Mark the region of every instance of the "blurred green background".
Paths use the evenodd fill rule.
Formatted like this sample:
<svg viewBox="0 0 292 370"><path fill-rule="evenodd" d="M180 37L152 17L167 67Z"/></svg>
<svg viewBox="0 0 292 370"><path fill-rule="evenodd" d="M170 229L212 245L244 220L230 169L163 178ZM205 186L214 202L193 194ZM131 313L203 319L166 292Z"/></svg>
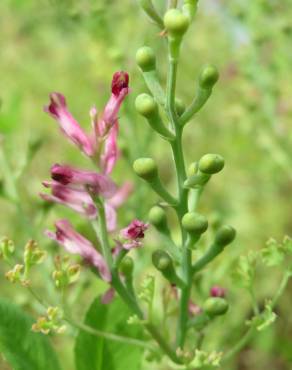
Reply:
<svg viewBox="0 0 292 370"><path fill-rule="evenodd" d="M136 95L146 89L135 63L135 54L138 47L149 44L157 53L159 73L164 84L166 76L166 45L157 28L150 24L134 0L58 0L1 0L0 5L0 51L1 100L0 119L1 145L15 173L19 172L18 188L22 207L16 207L4 198L0 198L0 235L6 235L16 240L19 255L26 240L33 237L53 254L58 250L42 236L44 228L51 227L56 217L67 216L88 236L91 232L79 217L60 207L46 209L38 197L42 181L48 178L50 165L56 162L87 166L85 159L60 134L54 121L43 112L42 108L48 101L50 91L61 91L66 97L71 110L83 127L90 128L89 109L94 103L101 111L110 93L110 83L113 72L123 69L129 71L131 82L131 92L120 114L120 144L123 156L113 175L119 184L128 179L135 184L135 190L128 203L120 211L120 226L124 227L133 216L146 220L148 210L158 199L132 174L131 163L138 156L150 156L157 159L163 180L171 189L175 189L170 149L160 138L151 133L143 119L134 112L133 103ZM189 125L184 136L185 153L189 163L208 152L220 153L226 160L226 168L207 189L198 208L212 220L221 219L237 227L238 235L227 260L220 258L216 269L208 279L210 284L219 283L229 290L234 307L229 315L229 321L215 327L212 342L227 345L240 335L237 325L247 319L249 302L245 292L233 289L229 273L233 263L241 253L262 247L270 236L280 240L285 234L292 236L291 200L292 160L292 69L292 8L291 0L207 0L200 3L198 13L184 44L178 78L178 96L189 104L195 92L195 80L203 63L215 63L221 76L208 103ZM228 369L292 369L292 321L290 313L291 299L288 290L277 308L279 317L275 325L263 333L229 365ZM79 287L72 293L76 315L81 315L98 292L105 288L93 280L89 273L83 272ZM1 295L16 302L35 314L41 312L41 307L32 302L24 288L10 285L1 277ZM255 289L260 300L271 296L277 287L279 271L268 272L259 270ZM65 369L73 369L72 354L74 332L69 330L66 336L54 336L53 341ZM59 299L53 288L50 273L52 269L52 258L43 271L36 271L37 286L55 302ZM138 271L144 272L151 259L145 247L139 254ZM40 148L26 167L26 155L36 141L42 142ZM156 232L151 231L147 241L153 248L159 243ZM165 8L165 0L153 1L162 12ZM2 277L7 269L2 264L0 268ZM3 179L0 167L0 186ZM175 221L173 227L174 237L176 232ZM5 365L0 363L1 369L6 369Z"/></svg>

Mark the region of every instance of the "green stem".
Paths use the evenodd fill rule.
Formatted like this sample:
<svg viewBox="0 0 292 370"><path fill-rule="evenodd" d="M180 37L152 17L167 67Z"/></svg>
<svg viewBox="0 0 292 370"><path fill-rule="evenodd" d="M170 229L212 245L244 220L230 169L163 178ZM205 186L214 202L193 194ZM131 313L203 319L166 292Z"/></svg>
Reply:
<svg viewBox="0 0 292 370"><path fill-rule="evenodd" d="M213 244L201 258L193 265L192 270L193 274L196 273L202 269L215 258L218 254L222 252L224 248L221 247L216 245L217 244Z"/></svg>
<svg viewBox="0 0 292 370"><path fill-rule="evenodd" d="M288 283L290 278L291 278L291 273L290 271L286 271L283 275L282 280L281 279L280 285L272 301L271 306L273 308L275 307L278 302L279 299L282 295Z"/></svg>
<svg viewBox="0 0 292 370"><path fill-rule="evenodd" d="M111 270L112 278L111 284L124 302L130 309L140 320L144 320L144 315L135 298L126 288L121 281L117 269L113 268L113 261L110 253L110 260L107 252L111 250L110 249L107 232L105 214L104 207L101 201L98 203L99 211L99 231L101 236L102 248L103 252L106 253L105 258L107 257L109 261L109 265ZM145 326L149 332L159 345L164 352L176 363L180 363L180 362L176 354L156 329L151 323L147 323Z"/></svg>
<svg viewBox="0 0 292 370"><path fill-rule="evenodd" d="M166 108L171 124L174 129L178 126L177 122L177 118L175 106L175 95L176 85L177 69L178 61L174 59L170 58L169 61L169 67L167 84L166 103Z"/></svg>
<svg viewBox="0 0 292 370"><path fill-rule="evenodd" d="M144 348L146 348L153 351L157 350L154 346L144 341L139 340L134 338L126 337L118 335L112 333L104 332L81 323L79 323L70 318L66 317L63 319L69 323L69 324L78 329L88 333L95 336L104 338L112 341L119 342Z"/></svg>
<svg viewBox="0 0 292 370"><path fill-rule="evenodd" d="M230 350L226 353L222 360L224 362L228 360L233 357L236 353L240 352L247 344L250 341L254 334L256 330L254 327L250 327L248 330L237 344Z"/></svg>
<svg viewBox="0 0 292 370"><path fill-rule="evenodd" d="M103 254L104 257L106 262L109 269L111 269L111 268L113 264L113 259L111 251L110 243L109 243L107 230L106 223L105 211L104 206L101 200L98 200L96 203L97 206L99 211L99 216L98 223L96 219L92 221L92 225L96 233L97 237L97 238L101 237L101 246Z"/></svg>
<svg viewBox="0 0 292 370"><path fill-rule="evenodd" d="M179 124L175 108L175 95L177 71L178 60L170 57L169 60L169 68L167 86L167 95L166 107L169 119L175 131L176 136L174 141L170 142L173 154L177 177L178 199L179 201L176 210L180 225L182 244L182 273L185 286L181 289L181 293L179 305L179 315L177 327L177 338L176 343L178 347L183 348L188 327L188 305L190 297L192 276L191 265L192 252L186 245L186 234L181 224L181 220L183 216L187 211L187 206L188 191L183 186L186 179L186 172L182 144L182 128Z"/></svg>

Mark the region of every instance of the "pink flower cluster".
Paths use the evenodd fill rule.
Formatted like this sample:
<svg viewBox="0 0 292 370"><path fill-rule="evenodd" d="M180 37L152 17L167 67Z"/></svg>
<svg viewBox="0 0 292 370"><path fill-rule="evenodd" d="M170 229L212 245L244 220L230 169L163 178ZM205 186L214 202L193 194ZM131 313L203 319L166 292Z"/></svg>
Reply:
<svg viewBox="0 0 292 370"><path fill-rule="evenodd" d="M109 176L110 175L119 156L119 152L117 144L117 139L119 128L118 113L122 103L129 92L129 75L125 72L116 72L113 76L111 88L111 96L101 115L98 115L95 107L91 108L90 113L92 124L92 134L87 134L68 110L65 97L59 93L55 92L50 95L50 104L44 108L45 112L49 113L58 123L61 130L65 136L98 165L101 173L75 168L68 165L54 164L51 168L51 180L43 182L44 187L49 188L52 194L44 193L39 194L44 200L64 205L70 208L91 220L98 218L98 209L94 201L94 197L100 197L104 199L107 228L110 233L117 229L117 220L116 209L122 205L132 191L132 185L126 181L119 189ZM56 241L65 248L67 252L80 255L87 263L95 267L104 281L111 282L111 273L103 257L91 242L75 231L70 222L66 220L60 220L55 223L56 232L46 231L46 235L51 239ZM130 249L141 245L141 240L148 225L138 220L134 220L128 227L120 232L127 242L120 244L120 248ZM105 301L110 300L105 296Z"/></svg>

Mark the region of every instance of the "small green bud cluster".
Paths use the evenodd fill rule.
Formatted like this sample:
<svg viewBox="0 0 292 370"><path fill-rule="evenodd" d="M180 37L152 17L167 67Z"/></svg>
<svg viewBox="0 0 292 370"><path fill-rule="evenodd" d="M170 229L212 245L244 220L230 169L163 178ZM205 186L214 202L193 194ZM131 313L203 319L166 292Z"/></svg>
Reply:
<svg viewBox="0 0 292 370"><path fill-rule="evenodd" d="M78 280L80 274L81 268L79 264L70 264L69 259L66 257L60 258L62 257L58 256L55 259L55 265L56 269L53 271L52 276L55 285L58 289L62 289L75 282Z"/></svg>
<svg viewBox="0 0 292 370"><path fill-rule="evenodd" d="M48 334L53 331L59 334L64 333L65 329L66 331L66 326L62 324L63 315L63 311L58 307L49 307L46 312L46 316L42 316L37 319L37 322L32 325L32 331L36 332L40 332L44 334Z"/></svg>
<svg viewBox="0 0 292 370"><path fill-rule="evenodd" d="M0 258L2 258L7 261L9 261L14 254L15 250L15 246L13 241L5 237L0 242Z"/></svg>
<svg viewBox="0 0 292 370"><path fill-rule="evenodd" d="M24 274L23 273L24 269L24 265L22 264L16 264L12 269L7 272L6 272L5 276L8 281L12 283L20 283L24 286L25 286L29 285L29 281L24 278Z"/></svg>
<svg viewBox="0 0 292 370"><path fill-rule="evenodd" d="M29 240L25 246L24 253L24 261L27 274L28 273L31 267L37 264L41 264L45 259L47 255L46 251L40 249L38 246L37 242L33 240Z"/></svg>

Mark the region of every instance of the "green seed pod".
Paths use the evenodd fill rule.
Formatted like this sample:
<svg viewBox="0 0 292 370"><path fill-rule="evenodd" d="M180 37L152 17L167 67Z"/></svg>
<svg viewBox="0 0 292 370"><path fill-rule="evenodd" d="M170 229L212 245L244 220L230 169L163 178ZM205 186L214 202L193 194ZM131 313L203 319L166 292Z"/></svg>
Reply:
<svg viewBox="0 0 292 370"><path fill-rule="evenodd" d="M208 222L206 218L202 215L199 214L195 212L189 212L184 215L182 219L182 225L184 229L191 233L198 234L200 235L206 231L208 227Z"/></svg>
<svg viewBox="0 0 292 370"><path fill-rule="evenodd" d="M136 62L143 72L147 72L153 70L155 70L156 66L156 58L153 49L147 46L146 46L139 48L136 54Z"/></svg>
<svg viewBox="0 0 292 370"><path fill-rule="evenodd" d="M133 166L134 172L140 177L147 181L150 181L155 179L158 175L158 170L157 165L153 159L151 158L140 158L136 160L135 159Z"/></svg>
<svg viewBox="0 0 292 370"><path fill-rule="evenodd" d="M184 102L180 99L176 99L175 102L175 106L177 114L179 117L185 112L186 108L186 106Z"/></svg>
<svg viewBox="0 0 292 370"><path fill-rule="evenodd" d="M154 115L157 114L158 110L158 106L154 98L147 94L143 93L143 94L138 95L135 101L135 105L137 112L147 118L149 118Z"/></svg>
<svg viewBox="0 0 292 370"><path fill-rule="evenodd" d="M216 297L209 297L204 303L203 308L208 315L211 316L217 316L222 315L226 313L229 307L228 303L224 298Z"/></svg>
<svg viewBox="0 0 292 370"><path fill-rule="evenodd" d="M186 31L189 25L189 20L187 16L183 14L180 10L172 8L172 9L168 10L165 15L164 18L164 25L170 36L177 38L177 37L181 38Z"/></svg>
<svg viewBox="0 0 292 370"><path fill-rule="evenodd" d="M215 244L223 247L229 244L234 240L236 235L236 231L233 227L228 225L223 225L225 226L220 227L217 232L215 238Z"/></svg>
<svg viewBox="0 0 292 370"><path fill-rule="evenodd" d="M166 226L167 222L167 218L164 209L159 206L155 206L151 208L151 209L148 216L150 223L156 227L159 228Z"/></svg>
<svg viewBox="0 0 292 370"><path fill-rule="evenodd" d="M205 66L204 66L200 74L199 79L199 83L202 89L211 89L218 80L219 79L219 75L218 71L216 67L210 64Z"/></svg>
<svg viewBox="0 0 292 370"><path fill-rule="evenodd" d="M127 277L133 276L132 275L134 267L134 263L132 258L129 256L125 256L121 262L119 268L121 273L122 273Z"/></svg>
<svg viewBox="0 0 292 370"><path fill-rule="evenodd" d="M199 170L203 173L211 175L220 172L223 168L225 163L223 157L217 154L206 154L200 159L199 164Z"/></svg>
<svg viewBox="0 0 292 370"><path fill-rule="evenodd" d="M162 272L168 270L172 265L172 261L169 255L165 252L161 250L156 250L152 255L152 260L153 264L158 270Z"/></svg>

